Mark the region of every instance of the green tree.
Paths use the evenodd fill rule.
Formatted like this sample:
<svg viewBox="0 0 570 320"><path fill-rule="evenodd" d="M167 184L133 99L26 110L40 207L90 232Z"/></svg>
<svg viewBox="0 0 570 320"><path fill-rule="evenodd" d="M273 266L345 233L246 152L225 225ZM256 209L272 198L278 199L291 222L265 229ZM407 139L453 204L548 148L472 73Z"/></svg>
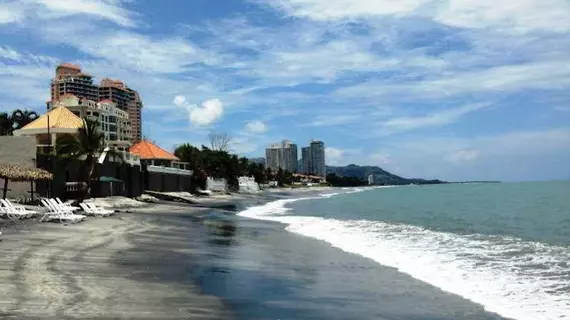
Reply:
<svg viewBox="0 0 570 320"><path fill-rule="evenodd" d="M83 181L88 185L84 196L89 198L91 190L91 186L98 154L104 149L104 135L99 129L99 122L87 118L83 118L83 127L81 127L76 135L63 135L58 137L56 141L56 154L61 157L68 159L79 159L83 160L82 170L83 176Z"/></svg>
<svg viewBox="0 0 570 320"><path fill-rule="evenodd" d="M204 163L202 151L196 147L195 147L190 144L186 143L181 145L176 148L174 153L181 161L189 163L189 167L194 173L192 176L192 185L203 190L206 189L207 179L207 173L204 169L203 163Z"/></svg>
<svg viewBox="0 0 570 320"><path fill-rule="evenodd" d="M281 168L279 168L277 172L277 182L280 187L284 186L285 182L285 173L283 169Z"/></svg>

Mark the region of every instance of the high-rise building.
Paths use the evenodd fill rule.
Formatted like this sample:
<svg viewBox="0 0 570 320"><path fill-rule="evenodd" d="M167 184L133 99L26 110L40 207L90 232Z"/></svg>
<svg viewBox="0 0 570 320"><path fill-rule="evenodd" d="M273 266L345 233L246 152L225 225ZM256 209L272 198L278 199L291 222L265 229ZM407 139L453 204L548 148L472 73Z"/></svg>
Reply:
<svg viewBox="0 0 570 320"><path fill-rule="evenodd" d="M310 174L312 170L311 165L310 147L302 147L301 171L304 174Z"/></svg>
<svg viewBox="0 0 570 320"><path fill-rule="evenodd" d="M266 168L270 168L272 170L277 171L280 166L281 151L280 147L275 145L272 145L268 148L266 148L266 155L265 159L266 163Z"/></svg>
<svg viewBox="0 0 570 320"><path fill-rule="evenodd" d="M51 100L54 101L59 100L60 96L67 94L71 94L81 98L85 98L94 101L99 101L99 95L98 86L93 83L93 78L92 76L82 72L81 68L76 65L68 63L63 63L56 67L56 73L51 82Z"/></svg>
<svg viewBox="0 0 570 320"><path fill-rule="evenodd" d="M305 174L326 177L325 150L324 142L315 140L313 140L308 147L302 147L302 159L301 161L302 165L301 171Z"/></svg>
<svg viewBox="0 0 570 320"><path fill-rule="evenodd" d="M114 80L107 78L103 78L99 87L99 100L107 99L116 103L117 107L128 112L132 130L132 134L131 138L133 142L141 141L142 137L142 130L141 113L143 105L138 92L128 87L120 80Z"/></svg>
<svg viewBox="0 0 570 320"><path fill-rule="evenodd" d="M142 124L141 113L143 105L142 101L137 91L130 88L121 81L104 78L99 85L93 84L93 76L83 73L79 66L67 63L64 63L56 67L56 75L51 82L51 101L59 101L60 97L66 94L71 94L79 98L82 98L97 102L105 100L112 101L119 109L127 112L131 128L131 132L130 141L135 142L140 141L142 137ZM50 104L48 102L48 109Z"/></svg>
<svg viewBox="0 0 570 320"><path fill-rule="evenodd" d="M287 140L283 140L281 143L272 145L266 149L266 167L275 170L281 169L291 172L297 172L298 162L297 145Z"/></svg>
<svg viewBox="0 0 570 320"><path fill-rule="evenodd" d="M310 162L311 174L317 175L319 176L326 177L325 149L324 142L315 140L310 142Z"/></svg>

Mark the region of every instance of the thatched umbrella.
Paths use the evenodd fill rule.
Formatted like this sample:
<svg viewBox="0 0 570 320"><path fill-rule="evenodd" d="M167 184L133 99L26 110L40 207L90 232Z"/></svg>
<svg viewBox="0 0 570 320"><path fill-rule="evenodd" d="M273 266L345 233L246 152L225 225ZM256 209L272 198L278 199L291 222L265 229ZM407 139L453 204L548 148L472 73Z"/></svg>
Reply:
<svg viewBox="0 0 570 320"><path fill-rule="evenodd" d="M16 182L29 181L31 182L41 180L52 180L54 175L44 169L36 168L24 168L17 165L9 164L0 164L0 178L4 179L3 199L6 198L8 183L9 180L16 181ZM32 198L33 196L33 189L32 190Z"/></svg>

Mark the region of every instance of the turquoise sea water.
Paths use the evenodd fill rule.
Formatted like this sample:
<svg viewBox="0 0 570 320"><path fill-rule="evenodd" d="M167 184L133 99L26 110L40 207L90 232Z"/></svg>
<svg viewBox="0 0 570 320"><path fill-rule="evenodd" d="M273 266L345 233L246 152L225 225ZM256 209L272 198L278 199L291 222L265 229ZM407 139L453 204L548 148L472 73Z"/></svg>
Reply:
<svg viewBox="0 0 570 320"><path fill-rule="evenodd" d="M292 200L281 200L248 210L241 215L257 218L283 222L289 231L325 241L331 245L371 259L380 264L391 266L418 279L481 304L487 309L513 319L570 319L570 182L544 182L538 183L463 184L391 187L372 189L347 189L329 192L323 196Z"/></svg>

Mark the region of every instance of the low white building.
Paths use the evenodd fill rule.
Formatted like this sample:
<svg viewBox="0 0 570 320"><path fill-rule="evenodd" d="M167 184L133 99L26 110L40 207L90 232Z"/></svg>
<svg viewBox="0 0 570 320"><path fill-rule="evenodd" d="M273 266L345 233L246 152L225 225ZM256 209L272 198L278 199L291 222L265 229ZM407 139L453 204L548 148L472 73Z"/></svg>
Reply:
<svg viewBox="0 0 570 320"><path fill-rule="evenodd" d="M374 175L369 175L368 178L368 183L369 185L373 185L374 183Z"/></svg>
<svg viewBox="0 0 570 320"><path fill-rule="evenodd" d="M238 176L239 188L239 192L248 193L255 193L260 191L259 184L255 181L254 177L240 176L239 178Z"/></svg>
<svg viewBox="0 0 570 320"><path fill-rule="evenodd" d="M207 190L221 192L226 192L227 190L227 183L226 179L222 178L218 178L208 177L207 180L207 184L206 186Z"/></svg>

